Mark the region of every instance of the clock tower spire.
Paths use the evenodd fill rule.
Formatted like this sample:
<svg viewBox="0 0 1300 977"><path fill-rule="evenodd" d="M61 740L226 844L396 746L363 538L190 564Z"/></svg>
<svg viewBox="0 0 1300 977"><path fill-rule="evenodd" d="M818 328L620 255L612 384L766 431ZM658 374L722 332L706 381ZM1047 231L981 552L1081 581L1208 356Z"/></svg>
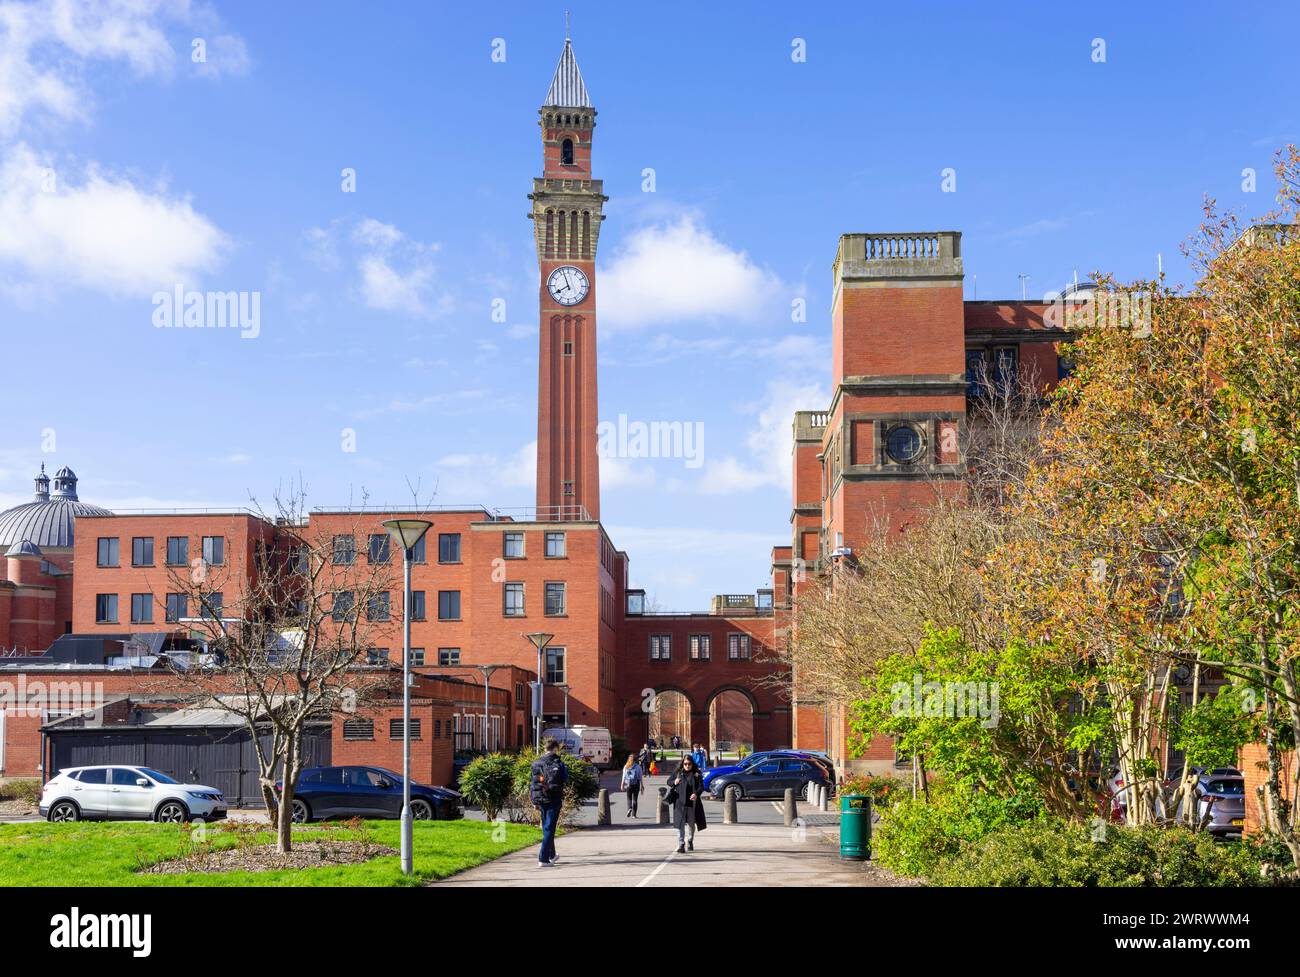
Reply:
<svg viewBox="0 0 1300 977"><path fill-rule="evenodd" d="M533 181L531 213L539 265L540 322L536 498L540 518L569 519L600 517L599 462L597 455L597 385L595 283L594 264L605 195L601 181L591 179L591 148L596 112L590 100L568 37L540 114L544 174Z"/></svg>

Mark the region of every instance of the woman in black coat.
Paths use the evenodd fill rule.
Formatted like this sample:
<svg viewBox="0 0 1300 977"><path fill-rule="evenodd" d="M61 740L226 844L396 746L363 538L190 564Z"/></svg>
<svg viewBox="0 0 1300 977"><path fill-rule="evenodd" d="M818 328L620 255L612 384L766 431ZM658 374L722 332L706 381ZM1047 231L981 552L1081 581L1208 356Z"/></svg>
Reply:
<svg viewBox="0 0 1300 977"><path fill-rule="evenodd" d="M677 770L669 777L667 798L671 801L673 812L673 822L678 831L679 843L676 853L683 853L694 850L693 842L696 831L707 828L704 807L703 775L690 756L685 756Z"/></svg>

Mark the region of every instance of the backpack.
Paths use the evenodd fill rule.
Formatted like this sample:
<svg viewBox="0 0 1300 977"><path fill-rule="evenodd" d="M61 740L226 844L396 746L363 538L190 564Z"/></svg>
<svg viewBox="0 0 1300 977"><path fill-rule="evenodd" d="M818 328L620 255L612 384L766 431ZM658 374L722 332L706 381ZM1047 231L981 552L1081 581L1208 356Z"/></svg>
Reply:
<svg viewBox="0 0 1300 977"><path fill-rule="evenodd" d="M627 787L633 787L639 784L642 778L642 774L640 766L634 763L632 767L624 769L624 782Z"/></svg>
<svg viewBox="0 0 1300 977"><path fill-rule="evenodd" d="M530 799L536 804L560 802L563 797L563 789L567 772L560 757L554 754L547 754L533 762L530 773Z"/></svg>

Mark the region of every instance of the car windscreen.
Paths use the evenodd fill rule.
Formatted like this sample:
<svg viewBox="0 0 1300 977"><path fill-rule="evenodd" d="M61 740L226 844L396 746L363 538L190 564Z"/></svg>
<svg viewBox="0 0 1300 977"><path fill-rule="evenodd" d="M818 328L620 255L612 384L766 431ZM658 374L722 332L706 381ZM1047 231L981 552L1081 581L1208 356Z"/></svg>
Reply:
<svg viewBox="0 0 1300 977"><path fill-rule="evenodd" d="M1223 779L1207 781L1206 793L1228 796L1244 796L1244 780L1234 779Z"/></svg>
<svg viewBox="0 0 1300 977"><path fill-rule="evenodd" d="M139 768L140 773L160 784L178 784L178 781L163 773L152 768Z"/></svg>

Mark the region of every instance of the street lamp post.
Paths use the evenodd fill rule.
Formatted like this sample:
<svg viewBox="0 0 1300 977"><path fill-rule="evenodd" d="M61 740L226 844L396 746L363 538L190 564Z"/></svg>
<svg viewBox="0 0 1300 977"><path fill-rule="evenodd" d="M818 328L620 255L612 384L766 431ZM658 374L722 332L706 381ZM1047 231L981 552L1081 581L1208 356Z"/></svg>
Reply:
<svg viewBox="0 0 1300 977"><path fill-rule="evenodd" d="M489 744L490 717L489 688L490 677L495 671L510 666L499 664L472 665L482 674L484 685L484 711L483 744L484 752L487 753L491 748Z"/></svg>
<svg viewBox="0 0 1300 977"><path fill-rule="evenodd" d="M411 717L410 711L411 603L411 569L414 548L433 525L430 521L417 519L391 519L382 524L392 537L403 549L404 586L403 617L403 801L401 812L401 835L400 850L401 870L404 875L413 875L413 843L410 799Z"/></svg>
<svg viewBox="0 0 1300 977"><path fill-rule="evenodd" d="M537 653L537 665L536 698L534 710L534 728L535 750L540 751L541 745L542 713L544 706L544 689L545 685L544 656L545 648L554 637L553 633L535 632L523 635L535 646Z"/></svg>

